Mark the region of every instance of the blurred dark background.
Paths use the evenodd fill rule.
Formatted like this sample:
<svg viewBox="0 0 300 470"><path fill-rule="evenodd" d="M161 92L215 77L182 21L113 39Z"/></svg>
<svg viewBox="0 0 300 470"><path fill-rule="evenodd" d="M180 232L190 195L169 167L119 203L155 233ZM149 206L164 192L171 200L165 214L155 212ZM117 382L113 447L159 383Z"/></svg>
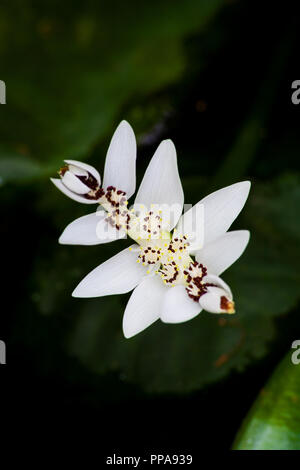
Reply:
<svg viewBox="0 0 300 470"><path fill-rule="evenodd" d="M0 3L0 79L6 82L7 104L0 107L0 145L2 272L2 296L0 337L7 345L7 366L0 366L4 408L8 410L8 432L43 442L45 432L55 425L54 439L63 443L70 436L74 444L86 440L101 459L111 451L135 455L143 450L170 449L198 454L203 449L227 452L250 406L283 355L290 349L293 340L300 338L299 306L300 150L299 119L300 107L291 103L291 83L299 77L299 13L294 4L244 1L200 0L149 2L12 1ZM95 247L59 246L58 237L69 222L92 211L62 196L49 181L65 158L79 159L96 166L102 174L106 150L115 127L124 118L134 127L138 142L138 182L160 140L171 137L177 148L179 169L187 203L195 203L211 191L246 178L253 182L249 201L233 228L250 228L252 236L247 252L224 276L234 293L238 313L231 319L204 314L184 325L156 324L130 341L122 338L122 315L129 295L92 299L72 299L71 292L85 274L129 243L125 242ZM29 422L35 431L27 432Z"/></svg>

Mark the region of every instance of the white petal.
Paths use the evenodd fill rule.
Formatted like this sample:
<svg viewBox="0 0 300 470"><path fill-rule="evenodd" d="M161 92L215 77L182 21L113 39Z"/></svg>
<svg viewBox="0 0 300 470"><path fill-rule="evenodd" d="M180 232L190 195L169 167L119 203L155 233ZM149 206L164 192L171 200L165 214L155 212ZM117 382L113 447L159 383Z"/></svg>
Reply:
<svg viewBox="0 0 300 470"><path fill-rule="evenodd" d="M222 289L217 287L208 287L208 292L200 297L199 302L199 303L203 309L211 313L223 313L223 311L220 306L222 296L228 297L226 293L227 292Z"/></svg>
<svg viewBox="0 0 300 470"><path fill-rule="evenodd" d="M127 198L130 198L135 191L136 181L136 142L134 133L128 122L123 120L117 128L111 140L106 157L104 172L103 188L105 189L109 186L113 186L126 192Z"/></svg>
<svg viewBox="0 0 300 470"><path fill-rule="evenodd" d="M184 234L187 238L189 245L189 252L193 252L197 250L203 246L204 242L204 221L205 223L204 215L204 205L198 204L191 209L187 211L184 215L180 217L179 221L175 230L177 234L183 236Z"/></svg>
<svg viewBox="0 0 300 470"><path fill-rule="evenodd" d="M199 314L202 310L198 302L196 302L189 298L189 297L184 286L179 285L174 287L169 288L164 298L162 307L161 320L166 323L181 323L189 320L193 318Z"/></svg>
<svg viewBox="0 0 300 470"><path fill-rule="evenodd" d="M219 190L207 196L200 201L182 216L182 218L187 220L180 220L186 230L189 230L189 226L196 216L196 211L199 210L199 206L203 204L204 216L204 233L203 237L204 245L213 241L217 238L225 233L229 228L242 209L248 196L251 185L249 181L244 181L229 186Z"/></svg>
<svg viewBox="0 0 300 470"><path fill-rule="evenodd" d="M58 243L72 245L94 245L101 244L124 238L127 234L122 230L118 230L110 225L106 220L107 216L107 213L103 211L98 211L79 218L68 225L62 234Z"/></svg>
<svg viewBox="0 0 300 470"><path fill-rule="evenodd" d="M100 186L101 183L101 178L99 172L92 166L86 163L78 161L72 160L64 160L67 164L76 166L90 173L97 181Z"/></svg>
<svg viewBox="0 0 300 470"><path fill-rule="evenodd" d="M66 171L66 172L62 178L62 182L68 189L77 194L85 194L89 192L90 188L86 185L70 171Z"/></svg>
<svg viewBox="0 0 300 470"><path fill-rule="evenodd" d="M139 333L156 321L160 316L163 299L167 289L159 278L155 276L146 278L136 287L129 300L126 307L123 319L123 330L125 338L129 338Z"/></svg>
<svg viewBox="0 0 300 470"><path fill-rule="evenodd" d="M77 176L83 176L87 177L88 176L88 172L85 170L79 167L72 164L69 164L68 166L68 170L72 173Z"/></svg>
<svg viewBox="0 0 300 470"><path fill-rule="evenodd" d="M171 140L164 140L158 147L147 168L135 200L135 204L145 206L150 210L152 204L156 205L161 207L162 213L163 224L169 221L168 228L171 229L175 226L181 214L183 206L184 196L178 170L176 152L175 146Z"/></svg>
<svg viewBox="0 0 300 470"><path fill-rule="evenodd" d="M216 285L217 287L222 289L225 293L227 297L231 300L232 300L232 293L230 288L220 277L213 274L209 274L203 278L203 282L206 283L211 283Z"/></svg>
<svg viewBox="0 0 300 470"><path fill-rule="evenodd" d="M94 204L98 202L95 200L87 199L84 197L78 194L76 194L71 191L62 183L61 179L55 178L50 178L54 185L63 193L72 199L78 202L86 204Z"/></svg>
<svg viewBox="0 0 300 470"><path fill-rule="evenodd" d="M244 251L248 243L250 236L250 232L246 230L242 230L238 231L234 231L228 232L212 242L206 245L200 250L196 252L196 260L208 268L208 272L213 274L220 275L240 257Z"/></svg>
<svg viewBox="0 0 300 470"><path fill-rule="evenodd" d="M126 293L134 289L146 274L146 269L137 263L137 254L127 248L122 251L97 267L83 279L73 292L73 297L79 297L83 298L104 296L109 295ZM132 245L132 249L138 247L138 245Z"/></svg>

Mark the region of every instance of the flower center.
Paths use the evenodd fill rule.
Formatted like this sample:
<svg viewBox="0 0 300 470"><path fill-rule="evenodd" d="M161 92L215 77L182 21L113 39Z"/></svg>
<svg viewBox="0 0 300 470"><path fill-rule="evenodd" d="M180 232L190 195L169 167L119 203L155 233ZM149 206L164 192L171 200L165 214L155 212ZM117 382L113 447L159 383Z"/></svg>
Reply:
<svg viewBox="0 0 300 470"><path fill-rule="evenodd" d="M183 272L186 278L187 285L186 290L190 298L197 302L198 302L201 296L202 295L207 292L207 287L213 284L203 283L203 279L207 274L207 268L195 261L195 262L190 263L189 267Z"/></svg>
<svg viewBox="0 0 300 470"><path fill-rule="evenodd" d="M140 226L139 229L140 234L139 235L141 239L149 240L161 238L161 220L160 211L156 210L156 211L152 210L142 215L138 218Z"/></svg>
<svg viewBox="0 0 300 470"><path fill-rule="evenodd" d="M144 264L156 264L161 258L162 254L161 249L157 246L154 247L150 245L145 246L147 247L140 246L141 253L139 254L138 258L138 262L142 262Z"/></svg>
<svg viewBox="0 0 300 470"><path fill-rule="evenodd" d="M164 246L168 247L167 248L167 252L164 258L165 263L175 261L180 264L183 269L188 265L189 265L192 260L187 252L187 248L189 244L185 235L181 237L177 236L176 235L174 239L174 233L173 237L169 244Z"/></svg>
<svg viewBox="0 0 300 470"><path fill-rule="evenodd" d="M179 268L177 264L176 264L174 260L173 262L167 264L163 264L157 273L160 274L163 281L166 284L174 285L179 275Z"/></svg>
<svg viewBox="0 0 300 470"><path fill-rule="evenodd" d="M184 235L182 238L178 237L172 239L169 245L168 250L170 253L177 254L183 253L189 244L187 241L187 237Z"/></svg>
<svg viewBox="0 0 300 470"><path fill-rule="evenodd" d="M119 190L112 186L108 186L106 192L103 191L102 197L99 201L103 208L108 212L108 216L106 219L109 224L119 230L122 228L123 230L128 231L130 230L131 222L131 215L127 207L128 202L125 191Z"/></svg>
<svg viewBox="0 0 300 470"><path fill-rule="evenodd" d="M113 211L108 213L108 218L107 216L106 220L111 226L116 228L118 230L122 229L126 231L130 230L130 220L131 220L129 212L127 209L114 209Z"/></svg>
<svg viewBox="0 0 300 470"><path fill-rule="evenodd" d="M127 204L127 200L125 191L119 190L112 186L108 186L105 193L105 190L99 202L108 212L114 209L119 208L126 208Z"/></svg>

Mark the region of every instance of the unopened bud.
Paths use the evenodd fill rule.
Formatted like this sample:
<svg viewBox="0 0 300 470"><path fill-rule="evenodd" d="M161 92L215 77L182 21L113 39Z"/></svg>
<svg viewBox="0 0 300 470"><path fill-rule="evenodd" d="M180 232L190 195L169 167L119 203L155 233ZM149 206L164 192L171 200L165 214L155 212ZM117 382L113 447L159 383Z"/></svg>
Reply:
<svg viewBox="0 0 300 470"><path fill-rule="evenodd" d="M100 181L100 176L96 169L91 166L81 162L70 160L65 160L66 165L59 170L59 174L62 182L65 187L69 190L76 194L92 200L97 200L103 195L103 191L100 187L101 179Z"/></svg>

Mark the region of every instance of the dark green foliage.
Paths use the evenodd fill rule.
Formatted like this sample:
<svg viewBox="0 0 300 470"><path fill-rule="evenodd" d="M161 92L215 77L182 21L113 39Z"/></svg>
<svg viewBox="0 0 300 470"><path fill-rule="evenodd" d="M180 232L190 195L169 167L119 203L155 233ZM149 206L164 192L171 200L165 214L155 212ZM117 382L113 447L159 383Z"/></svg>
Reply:
<svg viewBox="0 0 300 470"><path fill-rule="evenodd" d="M214 0L103 2L18 0L0 5L0 79L6 81L7 105L0 105L0 169L2 260L4 279L0 337L9 343L8 356L18 364L25 354L34 380L62 381L66 388L78 391L78 403L97 408L102 400L122 401L139 393L145 400L166 393L177 395L176 403L197 393L226 388L233 417L237 399L242 403L245 397L239 395L239 386L231 390L233 376L244 383L254 396L271 371L270 367L300 334L297 312L300 294L300 223L299 108L291 104L291 81L298 78L293 69L298 62L299 27L294 13L283 7L256 5L252 2L233 2ZM49 181L66 158L86 160L102 172L107 145L118 122L123 119L130 121L138 137L138 183L160 139L172 138L178 151L178 163L187 203L195 203L213 190L243 179L252 180L250 198L233 228L250 229L250 243L244 255L223 277L233 290L237 314L231 317L205 313L183 325L166 325L158 322L136 337L126 341L121 333L122 317L129 295L90 299L73 299L71 293L81 279L96 266L126 246L128 241L93 247L60 246L57 241L64 227L77 217L92 212L93 207L81 206L60 194ZM202 395L201 414L209 415L214 404L208 396ZM242 422L245 405L236 412L235 423ZM222 427L228 444L234 439L227 432L228 424ZM253 370L259 370L264 379L252 379ZM203 445L210 445L209 433L202 436ZM85 396L81 388L86 386L88 391ZM170 436L176 436L169 426Z"/></svg>

